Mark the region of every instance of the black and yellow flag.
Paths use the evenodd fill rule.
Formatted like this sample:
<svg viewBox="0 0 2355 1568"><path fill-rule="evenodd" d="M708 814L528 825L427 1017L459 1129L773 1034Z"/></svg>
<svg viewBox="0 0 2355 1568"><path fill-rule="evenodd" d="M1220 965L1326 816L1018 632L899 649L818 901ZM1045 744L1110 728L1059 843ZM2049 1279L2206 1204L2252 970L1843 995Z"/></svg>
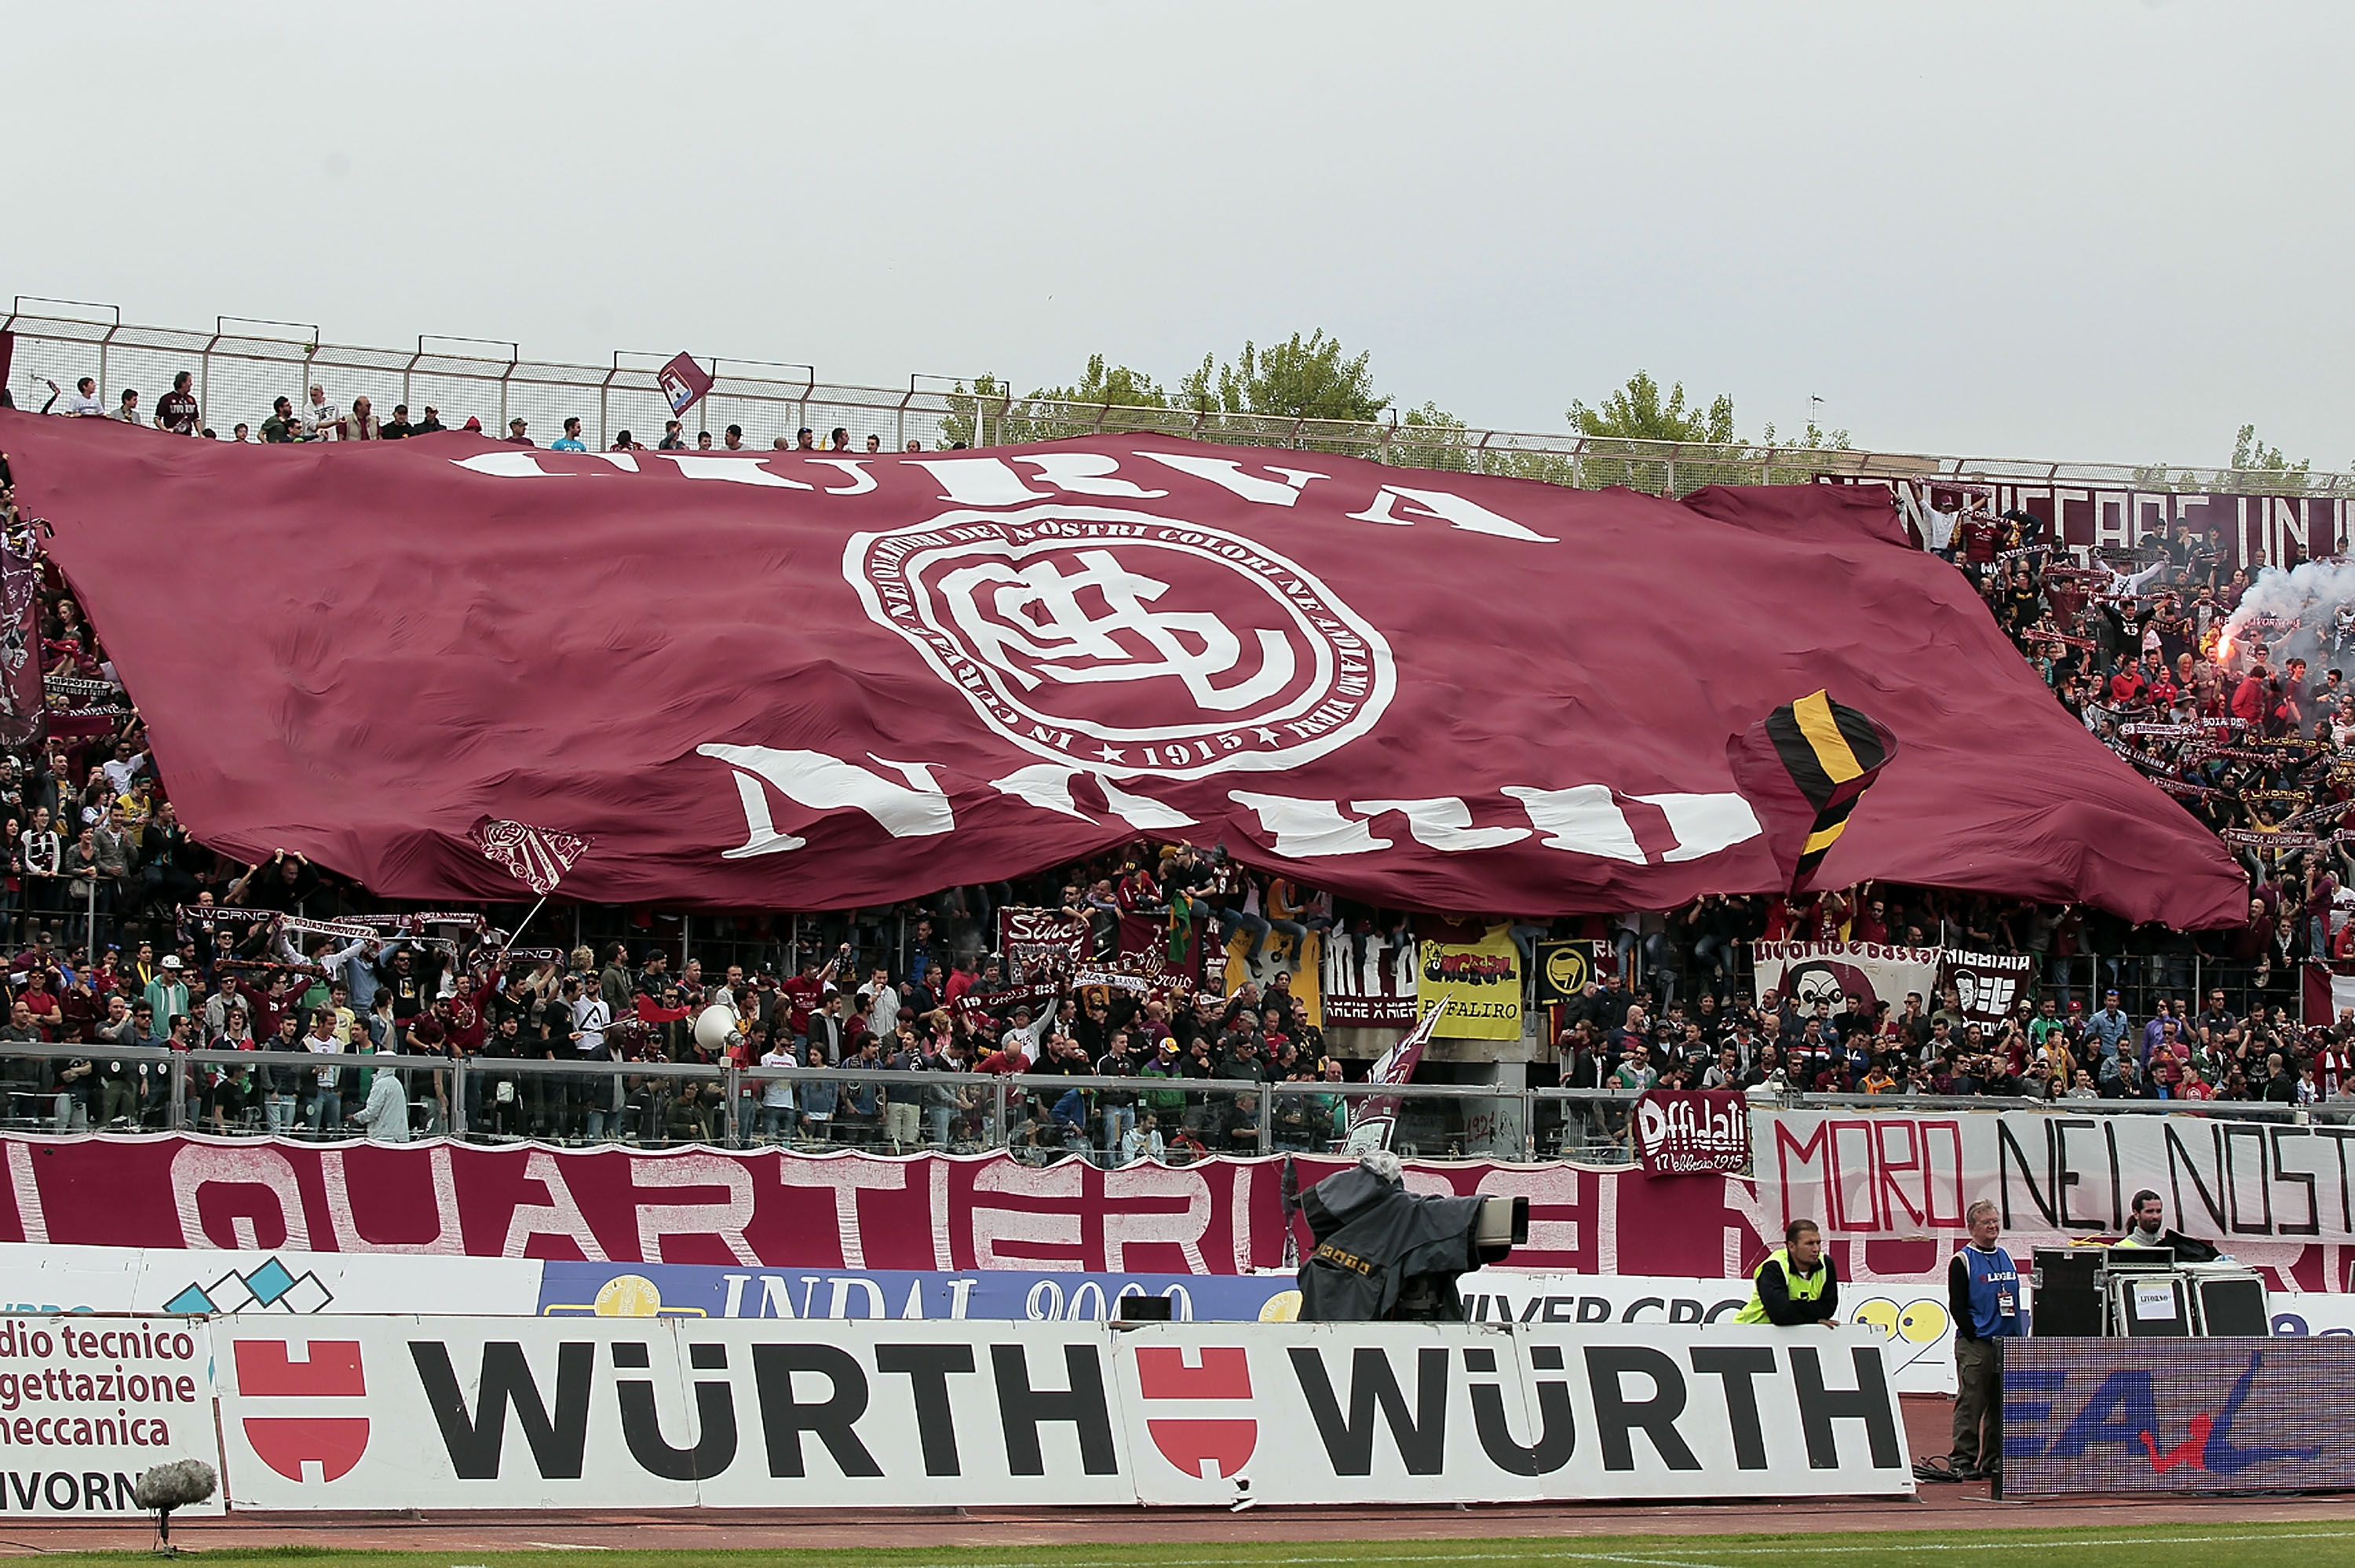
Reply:
<svg viewBox="0 0 2355 1568"><path fill-rule="evenodd" d="M1898 749L1893 733L1861 712L1830 701L1820 690L1778 709L1727 743L1737 788L1760 813L1778 865L1786 871L1791 892L1800 891L1841 834L1857 802Z"/></svg>

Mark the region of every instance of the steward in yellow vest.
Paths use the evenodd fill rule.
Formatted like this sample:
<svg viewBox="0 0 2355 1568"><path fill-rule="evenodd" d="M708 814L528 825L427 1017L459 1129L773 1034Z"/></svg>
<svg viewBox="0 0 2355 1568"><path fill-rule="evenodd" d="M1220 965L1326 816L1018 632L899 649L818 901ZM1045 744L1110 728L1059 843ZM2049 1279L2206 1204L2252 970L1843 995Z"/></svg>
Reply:
<svg viewBox="0 0 2355 1568"><path fill-rule="evenodd" d="M1797 1220L1786 1226L1786 1245L1772 1253L1754 1271L1753 1298L1733 1320L1738 1323L1789 1327L1819 1324L1828 1328L1836 1326L1838 1291L1835 1266L1825 1255L1819 1229L1812 1221Z"/></svg>

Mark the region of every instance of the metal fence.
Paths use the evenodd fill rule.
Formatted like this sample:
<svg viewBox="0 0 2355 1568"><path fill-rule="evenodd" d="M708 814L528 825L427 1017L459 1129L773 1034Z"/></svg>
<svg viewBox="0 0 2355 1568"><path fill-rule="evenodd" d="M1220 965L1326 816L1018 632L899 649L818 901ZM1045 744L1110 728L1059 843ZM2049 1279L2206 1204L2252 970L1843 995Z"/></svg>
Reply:
<svg viewBox="0 0 2355 1568"><path fill-rule="evenodd" d="M1348 1105L1370 1097L1398 1097L1396 1149L1412 1157L1627 1163L1626 1129L1632 1093L1420 1084L1402 1091L1382 1086L1145 1077L1048 1076L524 1059L20 1044L0 1047L1 1124L24 1131L199 1132L232 1136L346 1139L367 1135L354 1117L368 1099L362 1075L398 1074L411 1131L488 1144L528 1140L570 1145L779 1147L811 1152L845 1149L970 1153L1002 1150L1042 1161L1073 1155L1119 1164L1127 1128L1156 1118L1167 1161L1197 1157L1177 1141L1182 1128L1208 1153L1330 1152L1341 1144ZM76 1060L95 1064L88 1096L59 1096L57 1073ZM1084 1114L1058 1122L1055 1110L1071 1090L1081 1092Z"/></svg>
<svg viewBox="0 0 2355 1568"><path fill-rule="evenodd" d="M1050 1076L488 1058L42 1044L10 1044L0 1066L6 1127L30 1132L197 1133L337 1140L368 1135L356 1118L369 1098L363 1076L397 1074L410 1133L490 1145L527 1141L573 1146L780 1148L805 1152L1007 1152L1039 1162L1078 1157L1113 1166L1152 1156L1172 1164L1213 1154L1332 1153L1342 1146L1348 1107L1368 1097L1396 1098L1393 1148L1407 1158L1630 1165L1633 1092L1477 1086L1273 1083L1186 1078ZM1792 1095L1753 1102L1788 1108L2047 1110L2073 1117L2179 1113L2254 1121L2355 1121L2355 1099L2309 1107L2266 1103ZM56 1074L81 1060L98 1068L87 1096L60 1094ZM1162 1133L1160 1153L1147 1157L1131 1145L1131 1127ZM1178 1140L1180 1128L1200 1146L1199 1154Z"/></svg>
<svg viewBox="0 0 2355 1568"><path fill-rule="evenodd" d="M975 380L914 374L901 388L821 381L812 366L723 358L709 361L714 387L694 414L699 429L742 426L746 446L763 450L810 428L822 447L832 429L846 429L855 451L874 436L889 450L963 442L979 447L1103 432L1188 438L1353 456L1405 467L1531 478L1582 488L1624 485L1655 494L1684 494L1711 483L1804 483L1820 477L1985 482L2325 497L2355 496L2355 475L1872 451L1817 447L1666 442L1473 428L1404 420L1358 422L1080 403L974 391ZM11 388L21 404L38 408L49 379L69 389L80 376L97 379L101 404L113 408L120 387L139 389L147 411L180 370L191 371L206 421L226 440L238 421L259 428L280 395L302 406L314 383L342 409L365 394L381 418L404 403L417 418L430 404L453 429L473 415L495 436L520 415L543 444L574 416L597 447L610 446L623 429L651 446L670 415L655 376L666 354L616 352L603 366L527 360L515 342L421 335L412 349L326 344L317 326L220 316L211 331L126 325L118 307L16 296L5 325L17 339Z"/></svg>

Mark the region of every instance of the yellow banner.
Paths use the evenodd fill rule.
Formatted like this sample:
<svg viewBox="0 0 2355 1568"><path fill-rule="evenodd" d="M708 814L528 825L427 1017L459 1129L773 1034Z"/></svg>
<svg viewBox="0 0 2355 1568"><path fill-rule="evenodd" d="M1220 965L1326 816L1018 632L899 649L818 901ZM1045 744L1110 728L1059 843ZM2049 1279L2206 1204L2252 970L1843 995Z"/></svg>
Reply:
<svg viewBox="0 0 2355 1568"><path fill-rule="evenodd" d="M1269 990L1277 973L1290 973L1289 991L1301 1001L1307 1023L1321 1029L1321 932L1310 931L1295 948L1291 938L1280 932L1272 932L1263 943L1257 969L1244 963L1243 956L1250 945L1250 933L1237 931L1227 945L1224 980L1226 995L1232 996L1246 980L1256 982L1263 992Z"/></svg>
<svg viewBox="0 0 2355 1568"><path fill-rule="evenodd" d="M1417 976L1417 1017L1427 1015L1445 997L1452 1002L1434 1033L1439 1038L1518 1039L1522 1033L1522 980L1520 956L1505 924L1489 927L1478 941L1468 943L1423 940L1420 945Z"/></svg>

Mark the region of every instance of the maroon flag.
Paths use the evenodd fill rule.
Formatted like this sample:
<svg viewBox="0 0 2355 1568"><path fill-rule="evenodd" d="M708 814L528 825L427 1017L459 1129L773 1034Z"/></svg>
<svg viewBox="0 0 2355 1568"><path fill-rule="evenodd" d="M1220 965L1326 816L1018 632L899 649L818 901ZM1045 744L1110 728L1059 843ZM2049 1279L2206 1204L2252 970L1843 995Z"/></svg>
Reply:
<svg viewBox="0 0 2355 1568"><path fill-rule="evenodd" d="M1401 1095L1376 1095L1355 1099L1351 1105L1343 1152L1355 1154L1390 1147L1394 1133ZM1368 1083L1402 1086L1410 1082L1421 1058L1451 1000L1444 997L1369 1071Z"/></svg>
<svg viewBox="0 0 2355 1568"><path fill-rule="evenodd" d="M484 856L542 898L549 895L593 842L581 836L510 821L486 819L474 829L474 839Z"/></svg>
<svg viewBox="0 0 2355 1568"><path fill-rule="evenodd" d="M38 749L46 741L47 705L38 622L41 568L38 560L0 541L0 747L10 750Z"/></svg>
<svg viewBox="0 0 2355 1568"><path fill-rule="evenodd" d="M1824 873L2100 906L2184 928L2244 919L2246 879L2214 837L2067 716L1952 567L1905 545L1884 495L1832 485L1705 491L1681 501L1132 434L954 453L557 452L453 434L425 442L275 445L132 441L104 423L0 413L20 493L144 715L185 822L206 844L252 862L282 847L397 899L497 898L517 885L468 837L482 818L560 824L597 844L563 884L578 898L691 907L843 909L1014 878L1148 839L1227 844L1237 861L1389 910L1547 912L1671 908L1711 892L1781 891L1792 870L1728 762L1726 739L1801 692L1856 693L1903 740ZM221 705L222 689L271 690L273 702Z"/></svg>
<svg viewBox="0 0 2355 1568"><path fill-rule="evenodd" d="M670 359L657 373L657 380L675 416L681 416L711 389L712 378L689 354L682 353Z"/></svg>
<svg viewBox="0 0 2355 1568"><path fill-rule="evenodd" d="M1751 1150L1746 1097L1736 1091L1649 1091L1638 1097L1632 1123L1636 1148L1646 1177L1741 1172L1749 1167Z"/></svg>

